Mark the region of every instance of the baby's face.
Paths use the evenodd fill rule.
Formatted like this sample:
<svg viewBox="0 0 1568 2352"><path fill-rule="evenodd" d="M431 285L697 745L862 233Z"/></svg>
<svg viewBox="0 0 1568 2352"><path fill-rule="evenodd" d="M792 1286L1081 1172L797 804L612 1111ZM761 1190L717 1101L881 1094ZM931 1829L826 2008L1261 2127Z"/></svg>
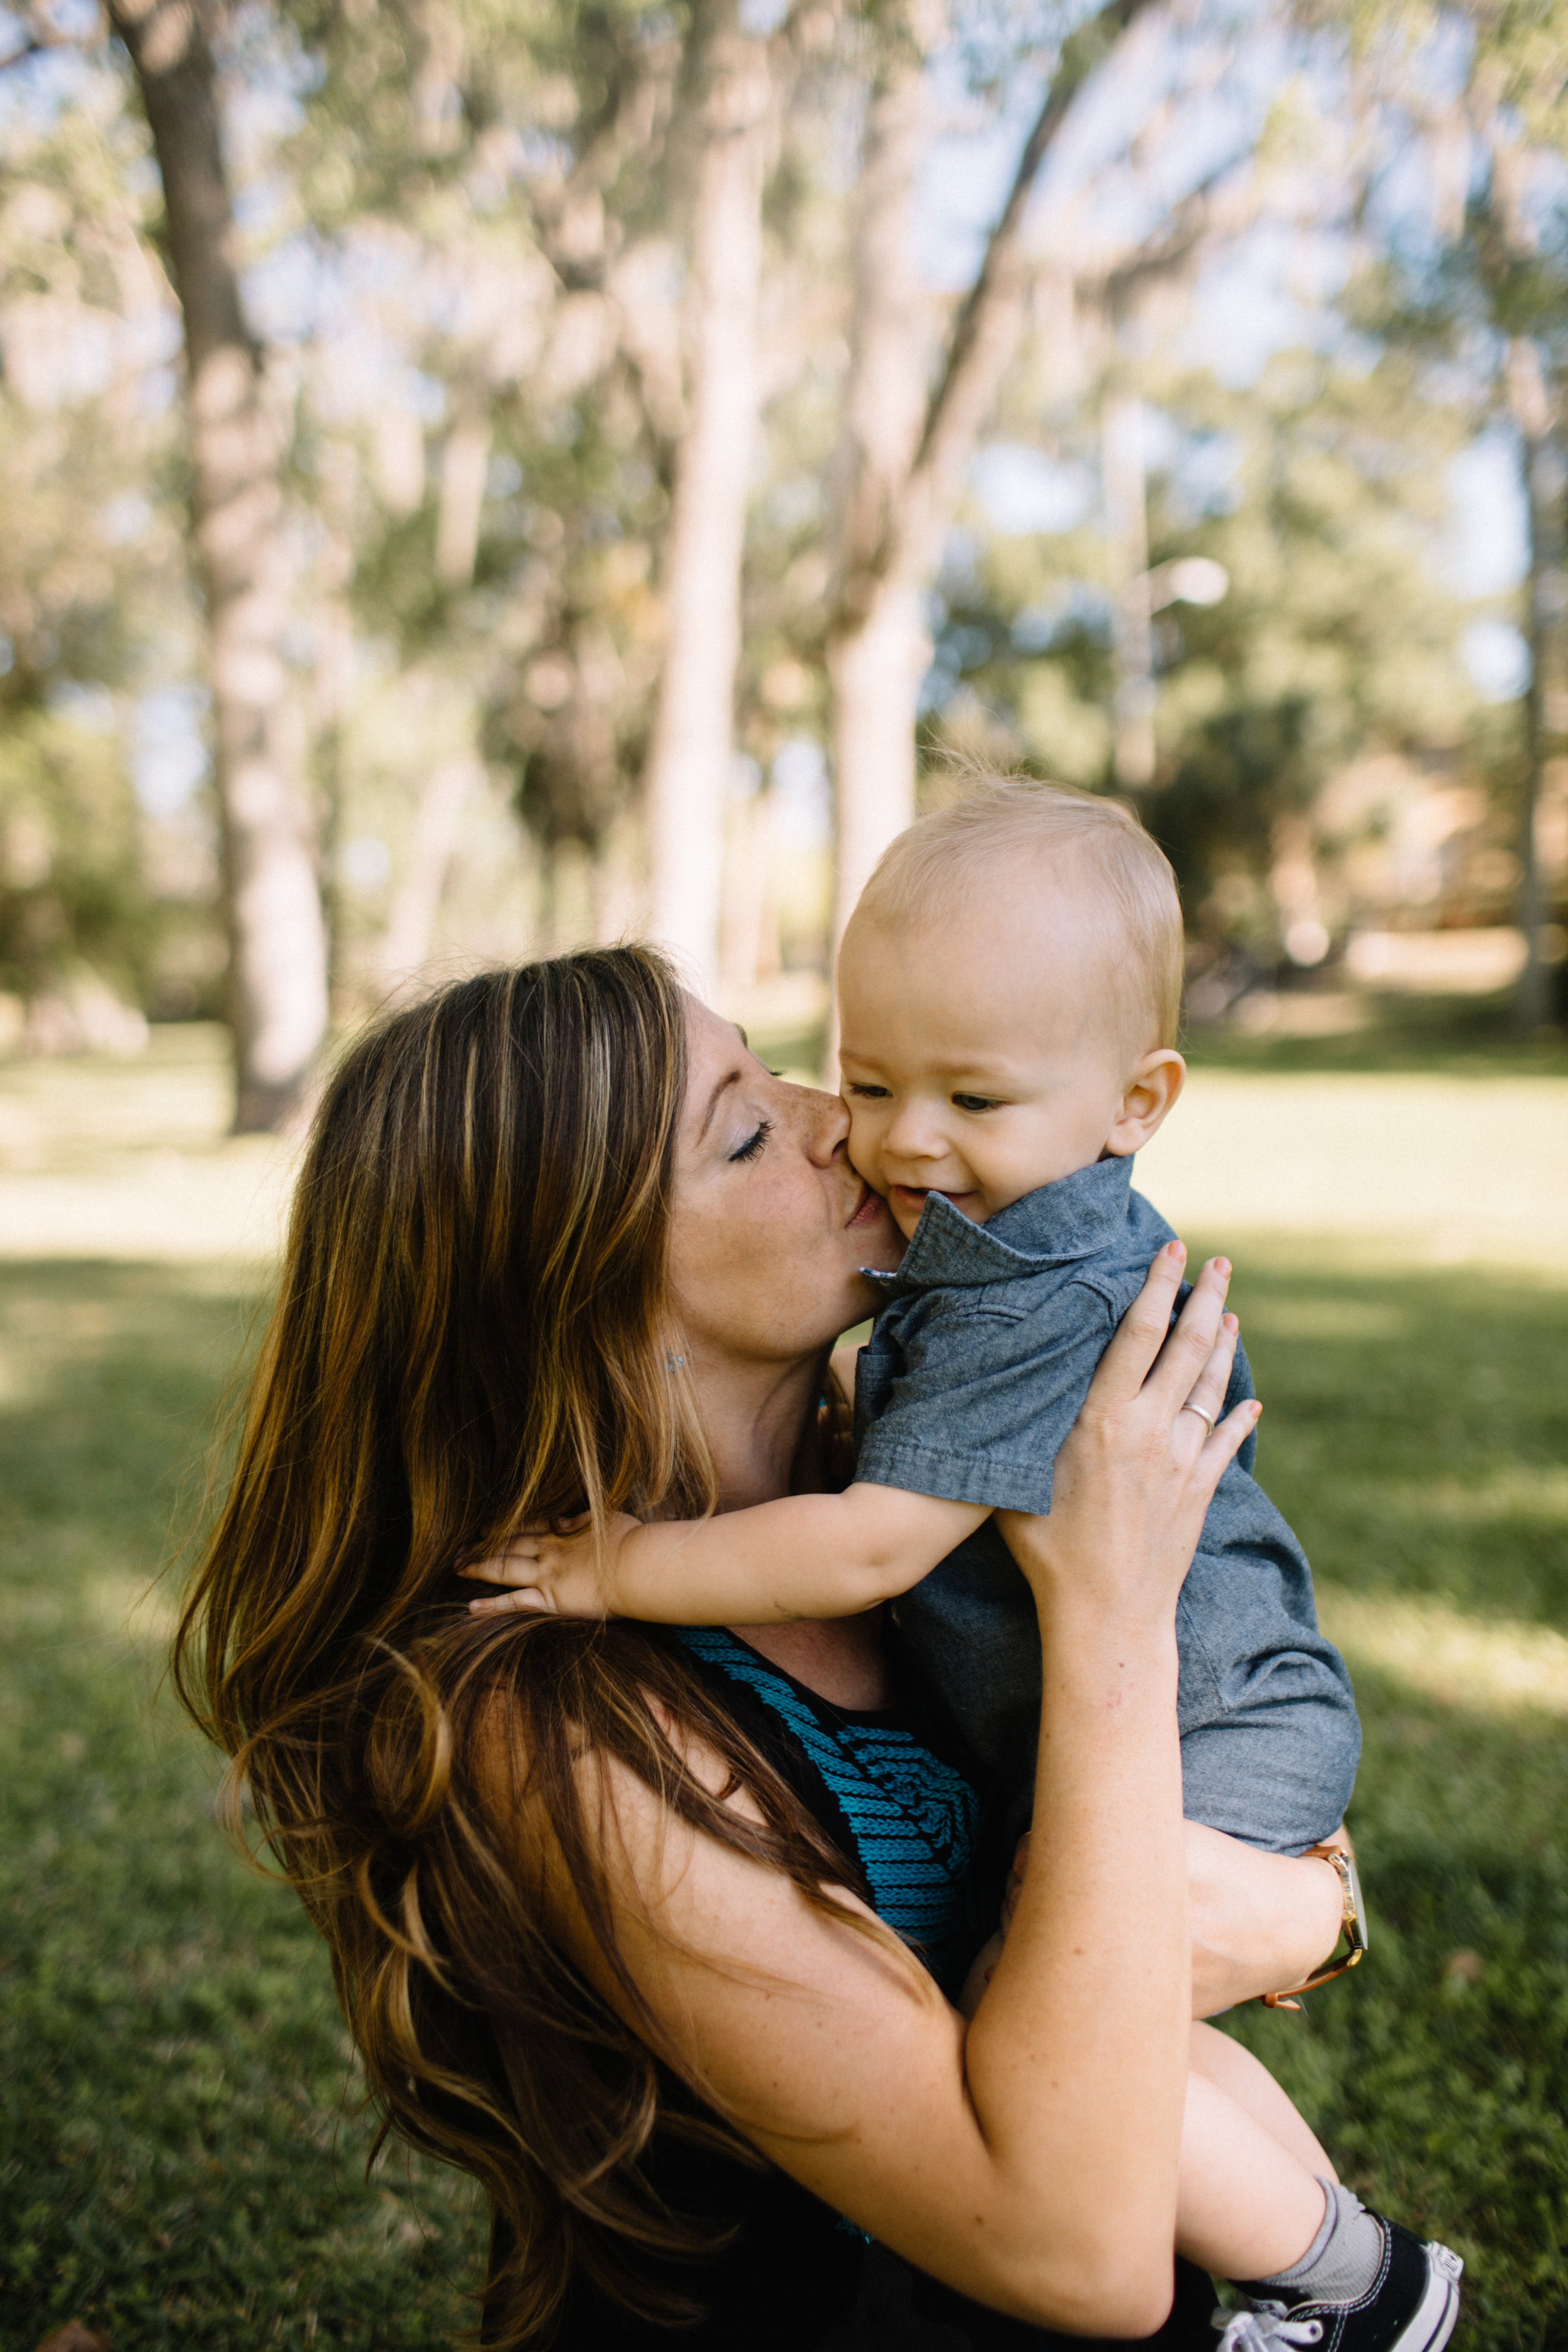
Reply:
<svg viewBox="0 0 1568 2352"><path fill-rule="evenodd" d="M886 1198L905 1237L911 1236L929 1192L942 1192L968 1218L983 1223L1026 1193L1096 1161L1107 1149L1131 1149L1114 1135L1135 1061L1103 1003L1103 952L1064 896L1042 887L1037 873L1016 884L999 876L995 888L937 922L889 930L854 921L846 937L839 967L841 1089L851 1114L850 1157L857 1171Z"/></svg>

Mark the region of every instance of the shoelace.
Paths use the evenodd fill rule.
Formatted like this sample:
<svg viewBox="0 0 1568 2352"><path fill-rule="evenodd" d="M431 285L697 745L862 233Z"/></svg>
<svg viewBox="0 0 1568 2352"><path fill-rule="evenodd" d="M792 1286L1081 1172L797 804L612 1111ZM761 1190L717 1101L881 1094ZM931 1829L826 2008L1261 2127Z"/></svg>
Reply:
<svg viewBox="0 0 1568 2352"><path fill-rule="evenodd" d="M1216 2308L1211 2323L1216 2330L1224 2329L1215 2352L1279 2352L1279 2347L1312 2346L1320 2343L1324 2329L1318 2320L1297 2322L1290 2320L1282 2305L1267 2305L1258 2310L1232 2313Z"/></svg>

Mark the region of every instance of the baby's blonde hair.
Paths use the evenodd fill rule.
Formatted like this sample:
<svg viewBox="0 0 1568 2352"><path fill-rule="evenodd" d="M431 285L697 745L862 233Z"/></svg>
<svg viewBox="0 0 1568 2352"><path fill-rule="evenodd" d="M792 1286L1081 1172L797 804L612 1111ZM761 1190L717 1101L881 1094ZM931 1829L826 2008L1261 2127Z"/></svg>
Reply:
<svg viewBox="0 0 1568 2352"><path fill-rule="evenodd" d="M969 771L960 797L917 821L889 845L862 894L852 919L888 929L929 922L966 901L984 877L1038 852L1057 868L1068 896L1093 901L1103 951L1102 970L1115 1023L1137 1053L1176 1044L1184 977L1184 926L1174 876L1165 856L1132 814L1116 801L1031 779Z"/></svg>

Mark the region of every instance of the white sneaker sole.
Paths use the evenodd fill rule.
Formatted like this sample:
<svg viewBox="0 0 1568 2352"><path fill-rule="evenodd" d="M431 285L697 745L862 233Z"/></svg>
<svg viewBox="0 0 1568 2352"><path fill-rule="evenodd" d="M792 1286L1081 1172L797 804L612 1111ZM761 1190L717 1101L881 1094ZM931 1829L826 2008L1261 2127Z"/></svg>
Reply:
<svg viewBox="0 0 1568 2352"><path fill-rule="evenodd" d="M1459 2311L1458 2282L1464 2267L1462 2260L1440 2243L1432 2241L1426 2246L1429 2260L1428 2285L1422 2300L1396 2340L1390 2352L1440 2352L1452 2336Z"/></svg>

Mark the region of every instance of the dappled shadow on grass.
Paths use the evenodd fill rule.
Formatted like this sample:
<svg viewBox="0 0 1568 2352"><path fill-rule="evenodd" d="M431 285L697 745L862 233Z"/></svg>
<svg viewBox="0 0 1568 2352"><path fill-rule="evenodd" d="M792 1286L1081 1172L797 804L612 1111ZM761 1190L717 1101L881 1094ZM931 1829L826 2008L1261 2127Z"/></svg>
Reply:
<svg viewBox="0 0 1568 2352"><path fill-rule="evenodd" d="M1310 1997L1300 2018L1248 2008L1225 2021L1277 2074L1313 2124L1344 2177L1371 2202L1453 2245L1467 2260L1465 2347L1479 2352L1552 2352L1568 2340L1568 1748L1559 1717L1498 1717L1426 1703L1394 1682L1360 1671L1356 1681L1366 1728L1366 1751L1352 1815L1372 1922L1373 1948L1359 1969Z"/></svg>
<svg viewBox="0 0 1568 2352"><path fill-rule="evenodd" d="M1301 2019L1251 2009L1226 2021L1279 2074L1361 2192L1415 2227L1442 2234L1468 2261L1464 2343L1470 2352L1546 2352L1568 2340L1568 1741L1562 1712L1489 1711L1489 1690L1458 1687L1447 1704L1352 1654L1367 1741L1351 1820L1363 1861L1375 1940L1363 1967L1310 1999ZM1568 1627L1568 1293L1558 1281L1475 1269L1380 1273L1286 1243L1247 1244L1231 1289L1265 1406L1257 1472L1335 1589L1409 1607L1435 1600L1448 1635L1457 1611L1484 1636L1498 1621Z"/></svg>
<svg viewBox="0 0 1568 2352"><path fill-rule="evenodd" d="M1475 1615L1568 1625L1568 1287L1513 1272L1471 1269L1384 1274L1313 1256L1297 1245L1248 1244L1239 1254L1231 1293L1264 1406L1257 1475L1299 1533L1319 1574L1363 1593L1439 1597Z"/></svg>
<svg viewBox="0 0 1568 2352"><path fill-rule="evenodd" d="M130 1609L196 1499L221 1389L255 1316L251 1297L195 1269L49 1265L0 1267L0 1780L6 1793L0 1853L0 2344L20 2352L73 2315L103 2327L120 2352L199 2342L205 2352L323 2342L372 2352L448 2343L464 2321L479 2255L477 2216L462 2186L428 2176L411 2184L399 2159L362 2179L370 2139L322 1949L292 1893L249 1872L212 1817L218 1763L161 1692L155 1616Z"/></svg>

